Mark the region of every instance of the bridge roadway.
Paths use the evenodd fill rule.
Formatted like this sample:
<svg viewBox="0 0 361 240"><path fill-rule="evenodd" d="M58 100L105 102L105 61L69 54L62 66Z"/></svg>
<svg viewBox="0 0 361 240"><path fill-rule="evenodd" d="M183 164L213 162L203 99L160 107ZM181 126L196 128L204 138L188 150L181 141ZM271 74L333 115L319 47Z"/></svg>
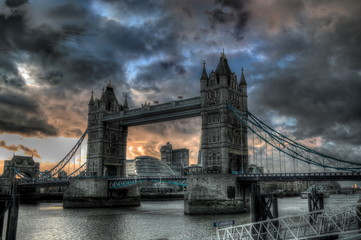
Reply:
<svg viewBox="0 0 361 240"><path fill-rule="evenodd" d="M305 173L275 173L253 174L239 174L235 171L233 174L237 175L237 180L240 181L251 182L274 181L340 181L361 180L361 172L327 172ZM147 181L154 181L180 185L186 185L187 176L157 176L155 177L143 177L107 178L109 182L109 188L112 189ZM69 179L60 179L52 178L50 179L41 179L23 180L18 182L18 187L30 187L61 186L65 186L69 184Z"/></svg>
<svg viewBox="0 0 361 240"><path fill-rule="evenodd" d="M200 116L201 112L201 97L195 97L195 98L173 101L167 103L154 105L150 105L146 104L141 107L136 109L126 110L119 112L115 113L111 113L104 116L103 121L106 122L116 122L124 126L133 126L172 120L181 119L185 118L192 117Z"/></svg>

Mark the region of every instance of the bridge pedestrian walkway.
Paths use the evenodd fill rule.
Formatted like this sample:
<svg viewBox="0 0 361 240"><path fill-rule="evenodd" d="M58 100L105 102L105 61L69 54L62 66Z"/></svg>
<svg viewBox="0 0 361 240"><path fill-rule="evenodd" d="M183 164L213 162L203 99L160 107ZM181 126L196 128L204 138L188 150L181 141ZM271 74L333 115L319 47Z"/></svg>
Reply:
<svg viewBox="0 0 361 240"><path fill-rule="evenodd" d="M216 236L211 239L224 240L272 240L305 239L319 239L323 237L338 236L339 239L353 239L354 236L360 236L361 228L361 203L337 209L329 209L318 211L310 212L292 216L286 216L264 221L216 229Z"/></svg>

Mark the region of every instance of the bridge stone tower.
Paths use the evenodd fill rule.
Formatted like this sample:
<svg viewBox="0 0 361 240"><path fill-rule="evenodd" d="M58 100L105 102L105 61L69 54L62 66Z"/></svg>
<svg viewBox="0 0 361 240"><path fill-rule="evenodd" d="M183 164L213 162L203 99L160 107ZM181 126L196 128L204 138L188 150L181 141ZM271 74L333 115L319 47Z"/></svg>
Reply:
<svg viewBox="0 0 361 240"><path fill-rule="evenodd" d="M106 87L105 92L104 89L100 99L94 99L92 95L88 105L88 138L87 161L87 173L96 176L115 176L120 177L125 175L126 144L127 140L128 127L120 125L119 123L115 123L103 122L103 118L105 114L119 112L128 109L127 98L123 105L119 104L114 91L113 86L109 83Z"/></svg>
<svg viewBox="0 0 361 240"><path fill-rule="evenodd" d="M247 128L241 124L227 108L227 103L231 104L239 110L243 112L247 112L247 84L242 70L241 76L239 84L237 82L237 76L231 71L224 53L222 53L217 67L214 73L213 70L208 77L204 62L201 78L201 102L202 110L201 114L202 120L201 153L201 160L203 167L206 172L219 173L231 173L234 171L243 171L247 168L248 164L247 133Z"/></svg>
<svg viewBox="0 0 361 240"><path fill-rule="evenodd" d="M240 111L247 112L247 84L242 70L239 84L235 74L229 67L226 56L222 52L217 68L208 75L205 68L205 63L203 63L203 69L200 81L201 87L201 108L202 126L200 158L200 162L203 167L203 173L191 175L187 176L187 192L185 196L185 214L213 214L236 213L244 212L249 204L249 200L250 186L246 183L239 183L236 178L236 175L232 175L235 171L240 172L244 172L248 165L247 128L240 123L230 111L227 107L227 103L230 103Z"/></svg>

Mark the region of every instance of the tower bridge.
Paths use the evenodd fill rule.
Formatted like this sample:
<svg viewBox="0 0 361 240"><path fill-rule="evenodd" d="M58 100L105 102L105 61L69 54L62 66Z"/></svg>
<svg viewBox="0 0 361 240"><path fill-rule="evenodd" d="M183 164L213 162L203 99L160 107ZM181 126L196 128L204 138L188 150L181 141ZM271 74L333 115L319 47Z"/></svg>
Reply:
<svg viewBox="0 0 361 240"><path fill-rule="evenodd" d="M116 96L112 85L108 84L99 99L95 98L92 93L88 106L88 127L73 149L47 175L41 175L39 183L51 182L54 176L67 166L87 134L87 162L73 172L72 177L80 173L86 177L75 177L64 180L60 184L70 184L65 194L64 207L120 206L141 204L137 185L143 181L166 181L163 177L148 179L125 178L125 165L128 127L191 117L200 116L202 123L200 150L200 163L203 168L202 173L166 180L171 184L187 185L187 192L185 196L185 214L211 214L240 212L249 206L252 188L250 184L262 181L291 181L300 180L304 181L325 180L360 180L361 163L334 158L318 152L294 141L268 126L247 110L247 85L243 70L239 79L231 70L223 52L215 71L208 74L204 63L200 80L200 96L156 105L144 104L139 108L129 109L127 97L121 105ZM254 172L250 171L251 167L258 170ZM20 184L36 185L28 182Z"/></svg>

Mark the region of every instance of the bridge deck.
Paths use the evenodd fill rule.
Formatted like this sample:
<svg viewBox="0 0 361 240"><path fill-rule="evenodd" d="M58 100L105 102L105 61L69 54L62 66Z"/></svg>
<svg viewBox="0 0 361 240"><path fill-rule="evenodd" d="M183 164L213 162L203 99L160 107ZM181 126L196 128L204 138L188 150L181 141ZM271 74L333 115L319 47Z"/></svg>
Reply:
<svg viewBox="0 0 361 240"><path fill-rule="evenodd" d="M271 181L338 181L361 180L361 172L333 172L311 173L276 173L254 174L239 174L235 172L234 173L237 177L238 181L254 182ZM133 177L113 178L111 177L107 178L111 186L120 185L124 183L136 183L142 181L156 181L186 184L187 176L155 176L153 177ZM24 187L43 186L53 186L68 185L69 181L68 179L63 179L49 178L47 179L32 179L28 180L24 179L18 183L18 186Z"/></svg>

